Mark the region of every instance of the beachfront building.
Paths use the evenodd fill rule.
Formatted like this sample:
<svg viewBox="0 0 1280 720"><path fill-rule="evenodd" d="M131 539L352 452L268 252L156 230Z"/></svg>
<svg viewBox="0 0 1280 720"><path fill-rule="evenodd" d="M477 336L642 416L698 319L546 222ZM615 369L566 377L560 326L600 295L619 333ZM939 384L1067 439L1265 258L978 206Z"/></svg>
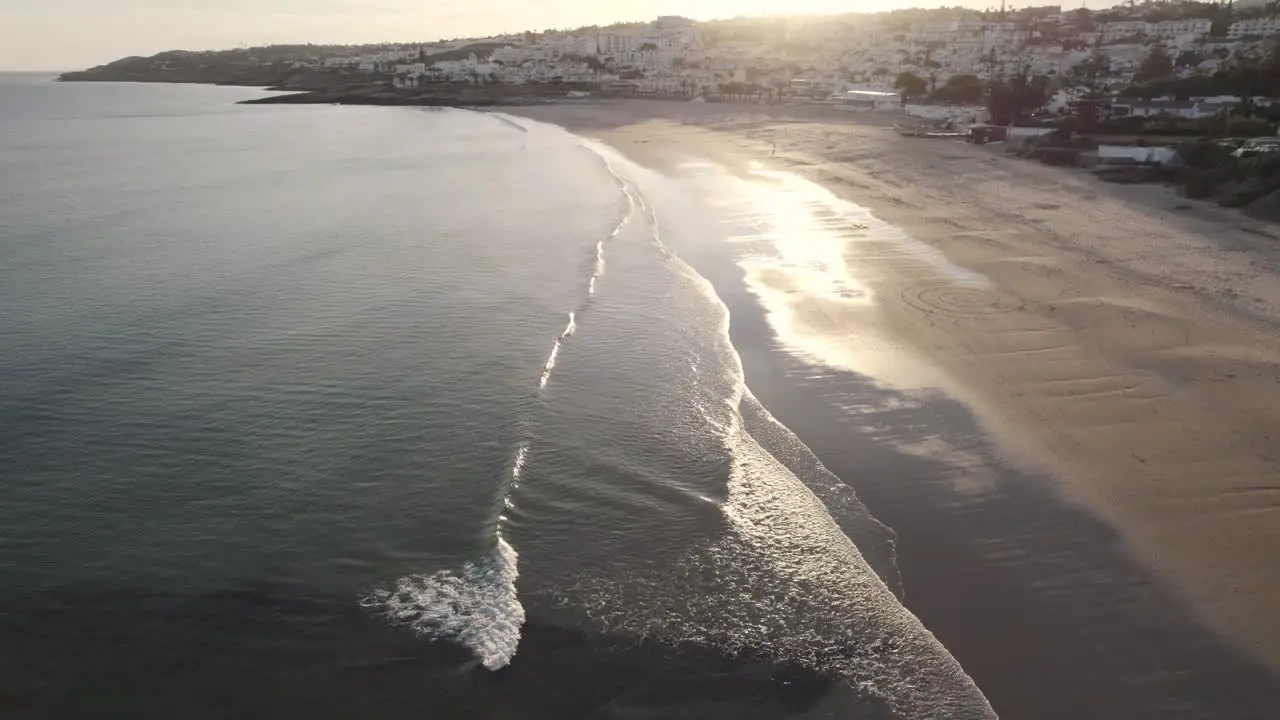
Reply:
<svg viewBox="0 0 1280 720"><path fill-rule="evenodd" d="M856 89L847 89L834 93L830 99L832 103L846 109L858 111L892 111L900 109L902 105L901 94L894 92L860 88Z"/></svg>
<svg viewBox="0 0 1280 720"><path fill-rule="evenodd" d="M1136 100L1125 102L1117 102L1112 104L1110 112L1112 117L1140 117L1145 118L1166 116L1171 117L1191 118L1195 116L1195 103L1191 101L1157 100Z"/></svg>
<svg viewBox="0 0 1280 720"><path fill-rule="evenodd" d="M504 67L488 60L480 60L475 53L471 53L466 59L438 61L425 68L424 75L438 81L484 83L497 76Z"/></svg>
<svg viewBox="0 0 1280 720"><path fill-rule="evenodd" d="M1238 107L1244 99L1234 96L1217 96L1211 97L1194 98L1183 101L1167 99L1121 101L1112 104L1112 117L1152 117L1169 116L1187 119L1198 119L1214 117L1227 113ZM1255 104L1265 107L1270 105L1273 101L1267 98L1253 98Z"/></svg>
<svg viewBox="0 0 1280 720"><path fill-rule="evenodd" d="M528 60L519 64L508 64L492 63L491 75L485 73L486 77L496 78L500 83L516 85L532 83L541 84L592 84L617 78L613 75L599 72L583 61L562 58L557 60Z"/></svg>

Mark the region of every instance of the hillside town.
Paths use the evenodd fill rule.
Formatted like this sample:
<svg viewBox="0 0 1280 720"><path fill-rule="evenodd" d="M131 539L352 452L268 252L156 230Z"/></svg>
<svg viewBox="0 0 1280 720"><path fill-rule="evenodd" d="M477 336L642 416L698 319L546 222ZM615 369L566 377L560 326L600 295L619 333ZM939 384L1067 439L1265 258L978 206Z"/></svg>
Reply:
<svg viewBox="0 0 1280 720"><path fill-rule="evenodd" d="M1197 2L1151 2L1096 11L1053 6L976 12L957 9L840 16L752 19L700 22L676 16L659 17L652 22L382 47L358 53L321 57L300 52L289 61L295 69L327 70L384 78L397 88L416 88L441 83L540 85L567 88L567 92L714 98L745 96L763 101L803 97L885 107L924 95L957 103L980 103L984 83L1021 74L1037 80L1050 91L1045 110L1061 110L1083 93L1117 93L1144 81L1206 78L1265 56L1280 28L1280 12L1273 3L1252 8ZM1199 98L1152 96L1124 104L1125 111L1146 116L1170 112L1186 118L1216 113L1232 96L1224 91Z"/></svg>
<svg viewBox="0 0 1280 720"><path fill-rule="evenodd" d="M1265 120L1241 135L1274 134L1280 95L1280 3L1269 0L1230 2L1151 0L1099 9L1044 6L1019 8L910 10L873 14L751 17L706 21L664 15L652 21L417 43L353 47L306 45L274 46L215 52L172 51L149 58L128 58L62 79L220 83L309 91L310 96L274 97L269 102L327 102L488 105L553 98L611 96L768 103L819 103L854 110L885 110L931 120L1008 124L1029 119L1078 115L1083 103L1092 118L1205 120L1227 116Z"/></svg>

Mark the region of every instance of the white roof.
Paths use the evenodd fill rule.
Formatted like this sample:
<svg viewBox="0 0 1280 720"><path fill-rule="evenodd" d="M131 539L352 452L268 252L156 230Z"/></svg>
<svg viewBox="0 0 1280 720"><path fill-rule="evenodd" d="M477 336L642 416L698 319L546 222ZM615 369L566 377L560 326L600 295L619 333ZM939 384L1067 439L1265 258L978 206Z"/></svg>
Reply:
<svg viewBox="0 0 1280 720"><path fill-rule="evenodd" d="M886 98L895 98L899 97L898 93L884 91L862 90L847 90L843 93L846 95L870 98L875 98L879 97Z"/></svg>

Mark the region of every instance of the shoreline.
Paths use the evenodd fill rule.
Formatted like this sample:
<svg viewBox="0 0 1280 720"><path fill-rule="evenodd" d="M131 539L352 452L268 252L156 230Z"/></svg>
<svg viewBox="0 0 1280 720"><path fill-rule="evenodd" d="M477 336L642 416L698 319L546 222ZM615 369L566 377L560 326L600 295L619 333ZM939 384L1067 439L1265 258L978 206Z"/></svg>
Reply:
<svg viewBox="0 0 1280 720"><path fill-rule="evenodd" d="M1217 487L1189 474L1165 478L1153 489L1148 478L1205 462L1236 463L1228 479L1265 484L1256 456L1223 456L1234 437L1220 427L1184 427L1213 400L1228 402L1256 424L1270 415L1251 394L1270 395L1271 376L1256 371L1261 357L1224 353L1186 357L1211 331L1247 333L1247 347L1274 343L1261 320L1280 316L1280 275L1248 258L1258 282L1224 297L1213 281L1223 261L1200 267L1211 251L1187 254L1211 228L1234 227L1233 242L1264 239L1246 218L1197 207L1162 221L1172 194L1160 188L1120 188L1078 173L996 156L982 147L895 138L873 125L790 117L786 108L666 106L666 112L625 102L567 109L546 106L509 111L603 140L642 164L664 172L681 159L706 159L745 174L750 161L800 173L944 253L952 262L991 278L995 294L931 296L915 294L911 269L878 268L886 275L871 281L889 299L879 323L952 379L945 398L929 400L917 415L898 411L855 419L833 410L828 393L850 391L860 398L893 391L848 368L804 362L782 348L760 302L745 289L740 269L721 268L713 282L754 346L741 350L752 391L896 533L907 604L956 656L998 710L1010 717L1265 717L1266 700L1278 694L1276 629L1268 614L1278 579L1267 568L1278 537L1266 527L1239 522L1239 511L1267 517L1270 491ZM884 449L857 437L863 422L923 429L913 441L927 449L913 472L894 460L894 477L867 476L867 462ZM1149 233L1139 257L1113 257L1120 249L1086 235L1102 219L1115 219L1114 232L1141 221L1177 223L1177 233ZM1176 500L1229 504L1207 518L1219 540L1198 552L1166 533L1195 521ZM1014 218L1008 205L975 209L974 186L1002 183L1024 217ZM811 322L812 331L840 334L850 332L838 314ZM1120 274L1129 282L1104 291L1086 285L1091 275ZM1253 570L1252 589L1223 598L1219 583L1246 580L1244 570ZM1076 217L1078 233L1064 238L1054 215ZM1046 300L1036 293L1062 293L1063 275L1077 291ZM947 437L951 449L929 446L936 433ZM981 474L981 492L960 488ZM852 250L846 261L875 265ZM798 381L822 373L823 381Z"/></svg>

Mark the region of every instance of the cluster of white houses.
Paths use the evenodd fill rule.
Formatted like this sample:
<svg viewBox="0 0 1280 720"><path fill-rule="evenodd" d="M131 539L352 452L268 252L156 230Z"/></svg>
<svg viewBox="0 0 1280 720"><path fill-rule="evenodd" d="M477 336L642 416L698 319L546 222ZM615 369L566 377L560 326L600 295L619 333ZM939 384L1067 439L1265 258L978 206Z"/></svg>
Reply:
<svg viewBox="0 0 1280 720"><path fill-rule="evenodd" d="M1179 74L1211 73L1234 56L1258 53L1265 37L1280 35L1280 16L1236 21L1225 37L1211 38L1212 23L1207 17L1157 22L1126 20L1094 24L1082 22L1079 11L1040 7L1032 19L1015 13L994 21L975 14L951 14L942 21L893 26L880 17L815 18L788 28L785 38L747 39L723 32L709 38L706 26L683 17L663 16L650 23L455 41L325 61L325 65L392 75L397 86L414 87L436 82L501 83L507 84L552 83L574 86L628 87L637 93L712 94L734 87L811 89L814 95L838 95L849 90L891 92L897 74L909 70L940 84L953 75L972 74L985 78L1010 67L1026 68L1036 75L1058 76L1102 52L1109 64L1107 76L1113 86L1127 84L1153 47L1161 46L1172 56L1192 58L1178 66ZM446 51L458 51L483 42L484 52L433 62L430 57Z"/></svg>

